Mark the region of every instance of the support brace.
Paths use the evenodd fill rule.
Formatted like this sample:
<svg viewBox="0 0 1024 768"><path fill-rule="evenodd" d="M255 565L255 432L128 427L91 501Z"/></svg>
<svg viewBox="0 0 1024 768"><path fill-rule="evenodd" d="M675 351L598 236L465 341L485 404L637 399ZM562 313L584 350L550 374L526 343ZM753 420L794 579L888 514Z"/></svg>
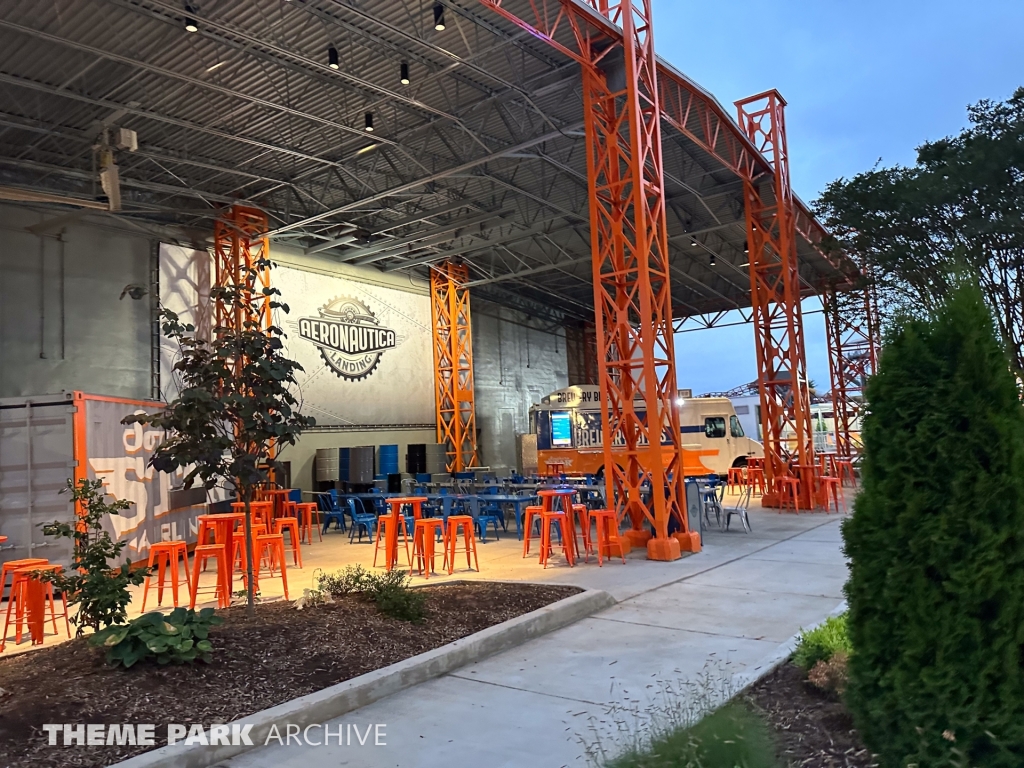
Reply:
<svg viewBox="0 0 1024 768"><path fill-rule="evenodd" d="M465 285L468 281L468 267L447 261L431 268L431 302L433 325L433 344L437 441L447 446L448 472L460 472L477 464L473 367L469 292Z"/></svg>
<svg viewBox="0 0 1024 768"><path fill-rule="evenodd" d="M823 296L823 302L828 342L837 455L851 460L859 454L862 446L858 421L863 409L863 393L866 382L876 369L879 346L879 332L875 299L870 286L840 293L833 285Z"/></svg>
<svg viewBox="0 0 1024 768"><path fill-rule="evenodd" d="M796 214L790 180L784 113L785 102L779 93L773 90L736 102L740 127L774 168L770 189L755 175L744 176L744 193L752 302L767 489L761 503L766 506L780 506L786 502L786 478L799 477L799 506L807 511L819 505L814 489L818 489L805 354L796 245Z"/></svg>

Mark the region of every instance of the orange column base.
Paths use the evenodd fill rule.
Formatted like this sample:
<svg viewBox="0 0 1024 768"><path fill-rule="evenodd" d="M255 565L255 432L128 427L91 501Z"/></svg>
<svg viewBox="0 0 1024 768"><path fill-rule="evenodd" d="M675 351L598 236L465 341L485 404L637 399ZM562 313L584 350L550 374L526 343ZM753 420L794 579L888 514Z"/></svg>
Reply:
<svg viewBox="0 0 1024 768"><path fill-rule="evenodd" d="M762 507L777 508L781 506L781 497L776 491L766 491L761 498L761 503Z"/></svg>
<svg viewBox="0 0 1024 768"><path fill-rule="evenodd" d="M650 531L642 529L629 529L621 535L629 544L633 548L641 548L646 546L648 542L652 537Z"/></svg>
<svg viewBox="0 0 1024 768"><path fill-rule="evenodd" d="M673 561L681 558L681 550L679 540L673 536L665 538L650 538L647 543L647 559L657 561Z"/></svg>
<svg viewBox="0 0 1024 768"><path fill-rule="evenodd" d="M676 533L673 535L679 542L681 552L688 552L695 553L701 551L701 545L700 534L696 532L687 532L685 533Z"/></svg>

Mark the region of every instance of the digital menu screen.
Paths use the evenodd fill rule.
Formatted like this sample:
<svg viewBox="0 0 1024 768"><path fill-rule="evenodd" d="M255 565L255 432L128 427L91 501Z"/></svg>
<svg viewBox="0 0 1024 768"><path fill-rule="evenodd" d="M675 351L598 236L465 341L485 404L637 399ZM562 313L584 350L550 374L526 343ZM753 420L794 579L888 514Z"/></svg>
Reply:
<svg viewBox="0 0 1024 768"><path fill-rule="evenodd" d="M572 447L572 428L571 413L567 411L555 411L551 413L551 443L552 447Z"/></svg>

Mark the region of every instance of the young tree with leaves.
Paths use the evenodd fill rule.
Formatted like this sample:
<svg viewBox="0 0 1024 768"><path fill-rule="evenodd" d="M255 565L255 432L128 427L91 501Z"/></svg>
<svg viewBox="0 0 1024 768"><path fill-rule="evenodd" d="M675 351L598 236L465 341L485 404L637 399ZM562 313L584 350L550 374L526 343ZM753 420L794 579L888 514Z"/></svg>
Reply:
<svg viewBox="0 0 1024 768"><path fill-rule="evenodd" d="M862 490L842 533L851 566L846 592L849 604L848 627L853 649L847 698L861 734L884 768L903 768L909 765L1014 768L1024 764L1024 415L1016 383L978 287L962 279L928 321L908 320L890 335L877 372L867 384L863 433Z"/></svg>
<svg viewBox="0 0 1024 768"><path fill-rule="evenodd" d="M127 545L125 541L115 542L102 525L109 515L118 515L132 504L124 499L107 502L101 480L81 479L77 486L70 479L60 493L69 493L76 512L72 522L56 521L42 526L44 535L72 539L73 547L70 568L59 573L44 572L43 580L49 581L66 596L70 605L77 606L77 613L69 620L78 626L76 636L81 636L87 627L94 631L126 621L126 607L131 599L128 587L142 584L148 572L147 568L133 568L131 559L117 567L112 565Z"/></svg>
<svg viewBox="0 0 1024 768"><path fill-rule="evenodd" d="M216 327L211 340L196 336L194 325L182 323L174 312L161 310L163 334L179 345L180 356L174 367L182 382L179 396L158 413L127 416L122 423L140 423L164 430L166 437L149 461L156 470L168 472L184 469L186 489L199 480L207 490L223 483L244 503L248 615L254 615L255 590L253 568L251 503L256 488L269 482L278 464L274 457L282 447L294 444L304 428L314 425L316 420L298 413L298 402L292 391L300 365L282 355L284 332L276 326L264 327L259 318L266 308L288 312L288 306L273 298L281 293L275 288L254 289L258 273L274 266L263 258L242 273L242 283L212 289L211 300L224 302L234 316L242 318L241 327Z"/></svg>
<svg viewBox="0 0 1024 768"><path fill-rule="evenodd" d="M817 202L816 211L835 238L833 245L850 253L877 280L880 300L903 311L926 313L940 305L951 290L960 267L967 266L976 277L995 318L1002 341L1018 374L1024 373L1024 88L1020 88L1005 102L982 101L968 109L971 126L957 135L919 146L917 163L910 167L877 168L830 184Z"/></svg>

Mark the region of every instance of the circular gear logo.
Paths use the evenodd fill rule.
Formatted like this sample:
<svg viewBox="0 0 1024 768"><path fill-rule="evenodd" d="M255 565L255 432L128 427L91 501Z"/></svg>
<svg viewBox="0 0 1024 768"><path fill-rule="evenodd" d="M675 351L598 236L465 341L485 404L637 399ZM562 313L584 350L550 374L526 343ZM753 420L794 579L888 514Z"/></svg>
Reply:
<svg viewBox="0 0 1024 768"><path fill-rule="evenodd" d="M396 334L394 330L384 327L365 303L352 297L340 297L329 302L319 309L319 317L305 317L298 320L299 336L317 346L327 366L339 377L351 381L366 379L376 368L384 352L396 346Z"/></svg>

